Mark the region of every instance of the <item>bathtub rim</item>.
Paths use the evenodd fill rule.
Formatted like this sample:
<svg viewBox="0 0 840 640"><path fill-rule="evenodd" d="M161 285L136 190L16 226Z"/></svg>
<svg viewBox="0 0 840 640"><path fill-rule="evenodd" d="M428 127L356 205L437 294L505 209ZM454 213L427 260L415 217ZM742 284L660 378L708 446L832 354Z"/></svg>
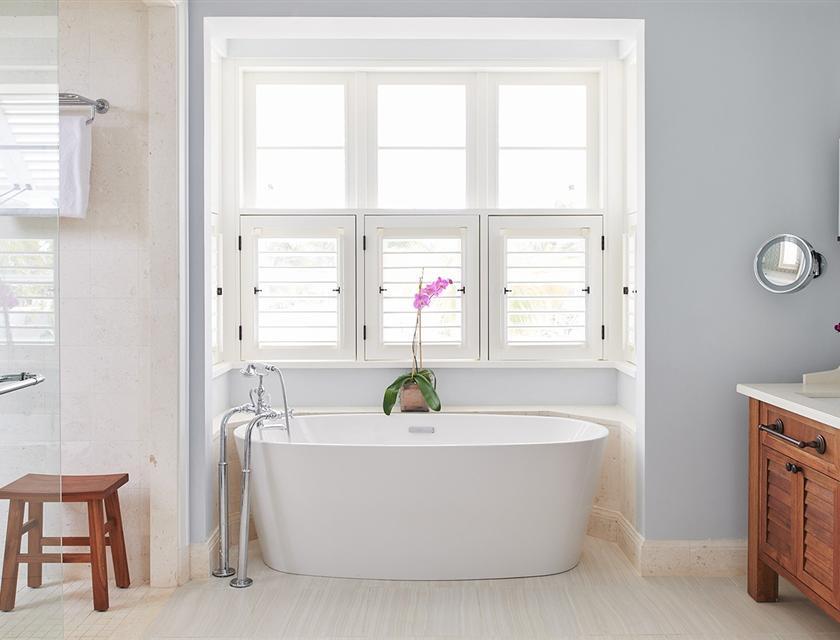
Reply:
<svg viewBox="0 0 840 640"><path fill-rule="evenodd" d="M598 429L600 434L589 437L572 440L551 440L528 442L505 442L423 443L399 443L391 444L370 442L366 443L300 442L286 442L279 440L261 440L252 438L252 444L281 445L289 447L394 448L447 448L510 447L585 444L607 439L609 435L609 427L591 420L563 415L536 415L532 413L515 413L511 411L464 412L449 411L438 415L443 415L515 417L537 419L558 419L584 423ZM300 414L294 417L300 419L315 417L340 417L382 415L379 411L359 411L357 412L324 412ZM236 441L244 441L244 432L251 418L247 418L241 421L236 420L232 426L233 435ZM266 427L272 431L282 431L282 424L275 427ZM420 415L426 416L435 414L422 412Z"/></svg>

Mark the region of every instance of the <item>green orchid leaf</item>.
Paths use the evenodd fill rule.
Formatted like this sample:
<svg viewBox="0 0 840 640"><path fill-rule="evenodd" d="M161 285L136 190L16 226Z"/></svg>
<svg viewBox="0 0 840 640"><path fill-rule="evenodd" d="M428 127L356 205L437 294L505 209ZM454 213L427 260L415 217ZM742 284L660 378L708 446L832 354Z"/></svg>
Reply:
<svg viewBox="0 0 840 640"><path fill-rule="evenodd" d="M434 387L426 377L421 375L415 375L414 379L418 386L429 408L434 411L440 411L441 405L439 398Z"/></svg>
<svg viewBox="0 0 840 640"><path fill-rule="evenodd" d="M429 369L420 369L417 373L422 375L427 378L432 386L436 388L436 377L433 371Z"/></svg>
<svg viewBox="0 0 840 640"><path fill-rule="evenodd" d="M411 374L404 374L400 376L386 388L383 400L383 410L386 415L390 415L395 404L400 390L406 381L411 378Z"/></svg>

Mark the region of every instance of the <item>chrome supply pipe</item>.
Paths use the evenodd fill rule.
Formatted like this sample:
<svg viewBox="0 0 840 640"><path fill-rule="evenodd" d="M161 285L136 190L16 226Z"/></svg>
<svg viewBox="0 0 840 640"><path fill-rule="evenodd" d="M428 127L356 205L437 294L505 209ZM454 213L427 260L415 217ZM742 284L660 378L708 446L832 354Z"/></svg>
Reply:
<svg viewBox="0 0 840 640"><path fill-rule="evenodd" d="M253 580L247 576L250 506L251 437L255 427L261 427L265 420L279 418L280 414L271 410L256 415L249 423L245 435L241 488L240 528L239 539L239 550L237 576L230 581L231 586L237 588L244 588L253 585Z"/></svg>
<svg viewBox="0 0 840 640"><path fill-rule="evenodd" d="M235 570L229 566L229 510L228 505L229 495L228 486L227 437L227 426L229 421L235 414L243 412L250 413L256 413L254 404L245 404L228 410L221 420L218 469L218 494L219 528L220 532L218 566L211 573L216 577L229 577L235 574Z"/></svg>

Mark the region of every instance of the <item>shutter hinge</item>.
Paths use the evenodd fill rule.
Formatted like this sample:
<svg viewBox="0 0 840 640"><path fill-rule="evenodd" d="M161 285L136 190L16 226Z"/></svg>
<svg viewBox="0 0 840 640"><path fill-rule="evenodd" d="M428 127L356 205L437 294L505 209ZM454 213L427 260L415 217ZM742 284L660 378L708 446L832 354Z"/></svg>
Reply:
<svg viewBox="0 0 840 640"><path fill-rule="evenodd" d="M363 325L363 340L366 340L367 333L366 326L367 325Z"/></svg>
<svg viewBox="0 0 840 640"><path fill-rule="evenodd" d="M238 330L238 337L239 341L242 341L243 337L243 329L242 325L239 325Z"/></svg>
<svg viewBox="0 0 840 640"><path fill-rule="evenodd" d="M216 295L218 296L222 296L223 294L223 288L221 287L217 287L216 291Z"/></svg>
<svg viewBox="0 0 840 640"><path fill-rule="evenodd" d="M622 290L624 296L629 294L629 287L625 286L624 286Z"/></svg>
<svg viewBox="0 0 840 640"><path fill-rule="evenodd" d="M605 249L605 237L603 234L601 237L601 250L604 251Z"/></svg>
<svg viewBox="0 0 840 640"><path fill-rule="evenodd" d="M366 235L363 235L362 238L362 250L365 251L366 249Z"/></svg>
<svg viewBox="0 0 840 640"><path fill-rule="evenodd" d="M605 340L605 325L602 324L601 327L601 337L602 341Z"/></svg>
<svg viewBox="0 0 840 640"><path fill-rule="evenodd" d="M242 237L240 234L238 237L238 250L241 251L242 249Z"/></svg>

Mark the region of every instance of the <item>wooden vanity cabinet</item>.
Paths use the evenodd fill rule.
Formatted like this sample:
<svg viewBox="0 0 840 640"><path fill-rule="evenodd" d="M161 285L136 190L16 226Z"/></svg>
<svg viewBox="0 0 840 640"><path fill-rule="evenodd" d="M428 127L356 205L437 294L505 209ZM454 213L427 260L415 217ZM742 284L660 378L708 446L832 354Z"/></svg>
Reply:
<svg viewBox="0 0 840 640"><path fill-rule="evenodd" d="M782 575L836 620L840 621L840 506L839 431L757 400L750 399L749 480L748 591L759 602L774 601L778 598L778 575Z"/></svg>

